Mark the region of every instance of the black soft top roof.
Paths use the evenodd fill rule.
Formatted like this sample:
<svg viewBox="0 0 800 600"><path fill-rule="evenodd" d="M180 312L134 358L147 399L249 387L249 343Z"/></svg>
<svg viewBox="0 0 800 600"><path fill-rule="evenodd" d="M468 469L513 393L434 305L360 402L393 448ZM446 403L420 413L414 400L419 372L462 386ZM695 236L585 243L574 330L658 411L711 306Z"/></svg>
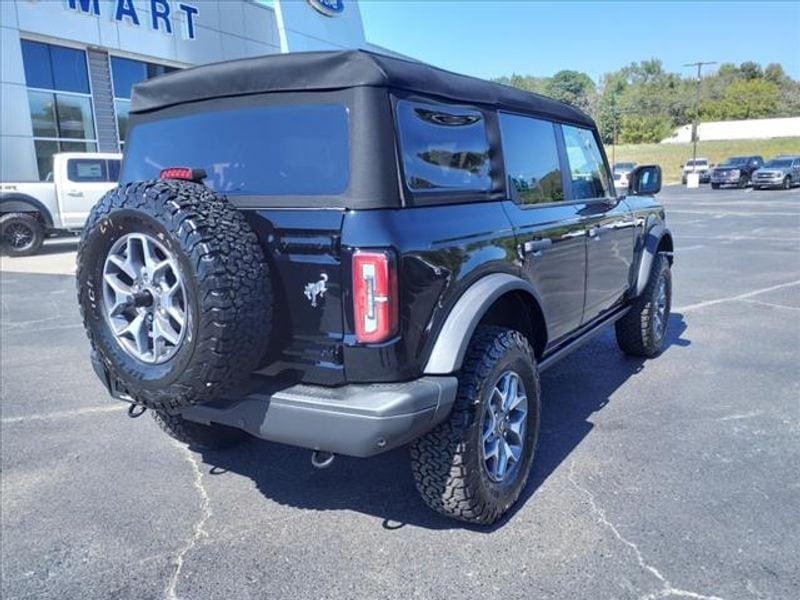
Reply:
<svg viewBox="0 0 800 600"><path fill-rule="evenodd" d="M474 103L541 114L554 119L594 127L592 119L580 110L562 102L507 86L447 71L419 62L358 50L278 54L201 66L158 77L135 86L131 109L135 113L147 112L193 101L270 92L331 90L366 86L391 88L441 97L452 101Z"/></svg>

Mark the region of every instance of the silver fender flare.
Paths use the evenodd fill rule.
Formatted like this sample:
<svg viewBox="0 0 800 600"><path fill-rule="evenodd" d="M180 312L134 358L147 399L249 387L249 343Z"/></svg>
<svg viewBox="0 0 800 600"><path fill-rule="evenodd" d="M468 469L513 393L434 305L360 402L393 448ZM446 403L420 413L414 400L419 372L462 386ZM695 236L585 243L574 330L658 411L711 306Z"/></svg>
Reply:
<svg viewBox="0 0 800 600"><path fill-rule="evenodd" d="M635 297L641 295L647 285L650 275L653 262L659 245L662 239L666 236L671 236L670 232L662 223L658 223L649 229L644 238L642 253L639 265L635 289Z"/></svg>
<svg viewBox="0 0 800 600"><path fill-rule="evenodd" d="M508 274L497 273L483 277L471 285L462 295L453 307L440 331L424 369L424 375L441 375L450 374L460 369L467 350L468 345L477 326L493 303L504 294L517 290L527 292L543 307L538 295L532 285L521 278Z"/></svg>

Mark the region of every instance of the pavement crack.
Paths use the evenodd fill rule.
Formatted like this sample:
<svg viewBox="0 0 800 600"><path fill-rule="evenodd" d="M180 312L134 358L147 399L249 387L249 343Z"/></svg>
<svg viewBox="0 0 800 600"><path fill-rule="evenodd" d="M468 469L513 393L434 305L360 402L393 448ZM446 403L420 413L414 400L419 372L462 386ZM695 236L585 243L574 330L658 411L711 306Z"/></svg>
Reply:
<svg viewBox="0 0 800 600"><path fill-rule="evenodd" d="M612 532L616 539L626 546L631 549L641 569L649 573L658 580L661 585L661 589L655 592L641 596L639 600L653 600L657 598L680 597L693 598L699 600L723 600L722 598L712 595L706 595L674 587L664 575L654 566L647 562L638 545L622 535L618 528L608 520L605 510L598 505L593 493L578 483L574 473L575 462L571 461L568 478L574 487L587 496L592 512L600 523Z"/></svg>
<svg viewBox="0 0 800 600"><path fill-rule="evenodd" d="M191 464L193 471L193 485L197 491L200 498L200 517L196 522L189 537L172 561L173 571L167 583L164 594L166 600L179 600L176 590L179 578L187 555L192 549L200 538L209 536L204 527L212 513L210 507L210 499L203 485L201 468L196 456L187 447L175 441L174 445L183 453L186 460Z"/></svg>

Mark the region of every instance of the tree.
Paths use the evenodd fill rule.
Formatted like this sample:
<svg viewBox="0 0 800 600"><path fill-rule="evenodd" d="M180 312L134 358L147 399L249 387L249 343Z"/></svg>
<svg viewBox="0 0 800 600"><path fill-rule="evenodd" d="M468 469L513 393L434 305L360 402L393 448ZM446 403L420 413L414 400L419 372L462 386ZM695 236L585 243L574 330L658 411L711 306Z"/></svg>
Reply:
<svg viewBox="0 0 800 600"><path fill-rule="evenodd" d="M759 79L763 77L763 72L760 65L752 61L747 61L740 64L739 69L740 77L747 80Z"/></svg>
<svg viewBox="0 0 800 600"><path fill-rule="evenodd" d="M656 143L667 137L671 134L673 127L671 120L667 116L653 115L644 116L640 115L625 115L622 119L622 131L619 138L620 143Z"/></svg>
<svg viewBox="0 0 800 600"><path fill-rule="evenodd" d="M729 120L763 118L773 116L778 113L780 101L780 88L775 84L762 78L742 79L733 82L726 89L722 99L705 103L700 111L703 118L713 120Z"/></svg>
<svg viewBox="0 0 800 600"><path fill-rule="evenodd" d="M562 70L555 74L547 83L545 91L546 95L577 107L588 113L593 111L596 95L595 85L589 76L584 73L570 70Z"/></svg>

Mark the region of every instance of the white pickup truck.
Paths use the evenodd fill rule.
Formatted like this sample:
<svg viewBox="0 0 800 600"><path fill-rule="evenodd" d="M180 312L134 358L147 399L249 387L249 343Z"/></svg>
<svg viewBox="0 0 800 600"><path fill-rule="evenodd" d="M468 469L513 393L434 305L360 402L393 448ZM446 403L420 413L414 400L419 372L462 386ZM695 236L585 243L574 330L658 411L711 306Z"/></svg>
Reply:
<svg viewBox="0 0 800 600"><path fill-rule="evenodd" d="M116 186L119 176L121 155L106 153L60 153L53 156L52 181L38 182L0 183L0 242L3 252L11 256L20 256L34 254L39 250L45 238L56 233L78 232L82 229L92 207L106 192Z"/></svg>

